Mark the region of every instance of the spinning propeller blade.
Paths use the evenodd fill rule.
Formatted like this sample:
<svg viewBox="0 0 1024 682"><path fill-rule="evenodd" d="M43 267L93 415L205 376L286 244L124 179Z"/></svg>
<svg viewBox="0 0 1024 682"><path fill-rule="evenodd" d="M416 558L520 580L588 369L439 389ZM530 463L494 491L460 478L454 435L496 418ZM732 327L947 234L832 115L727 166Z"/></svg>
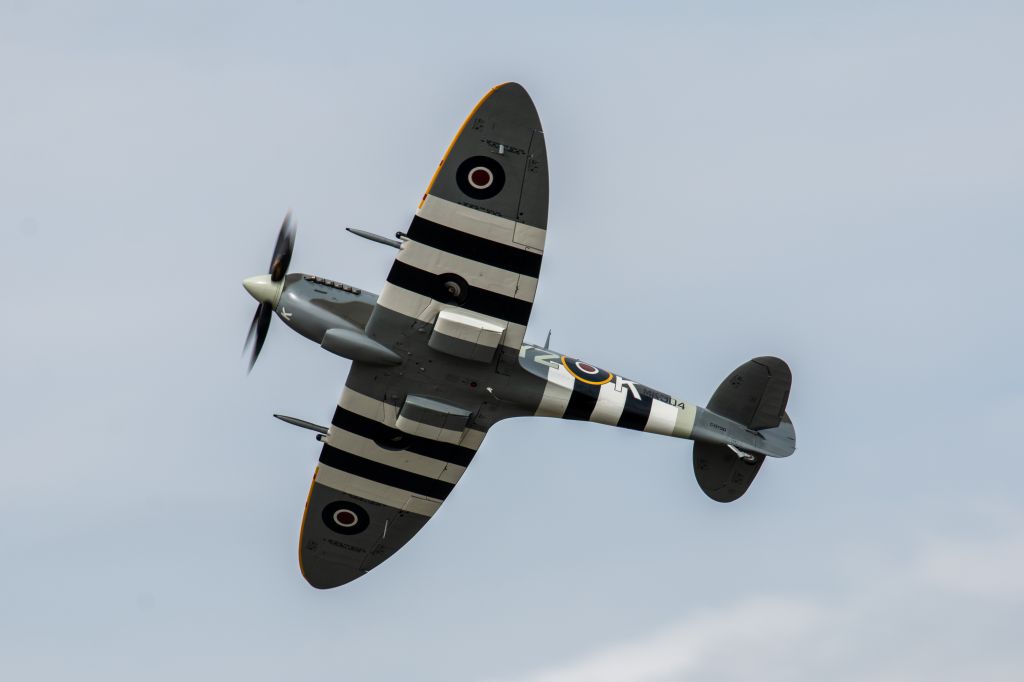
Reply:
<svg viewBox="0 0 1024 682"><path fill-rule="evenodd" d="M294 246L296 229L289 210L279 231L273 254L268 275L252 277L244 280L243 285L250 294L260 303L254 316L246 338L245 349L252 347L248 367L251 371L265 342L273 312L283 288L283 281L288 271Z"/></svg>
<svg viewBox="0 0 1024 682"><path fill-rule="evenodd" d="M269 271L272 281L277 282L282 280L287 273L293 251L295 236L295 229L290 210L286 215L279 231Z"/></svg>
<svg viewBox="0 0 1024 682"><path fill-rule="evenodd" d="M252 321L246 342L246 347L253 346L248 365L248 370L250 373L264 344L271 320L272 312L271 305L261 302Z"/></svg>

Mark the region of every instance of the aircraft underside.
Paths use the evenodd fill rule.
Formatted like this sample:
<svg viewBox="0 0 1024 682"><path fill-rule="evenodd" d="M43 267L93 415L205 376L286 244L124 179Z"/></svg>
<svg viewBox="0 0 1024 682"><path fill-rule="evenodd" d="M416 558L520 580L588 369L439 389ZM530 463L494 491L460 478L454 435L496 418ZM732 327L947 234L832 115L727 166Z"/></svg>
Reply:
<svg viewBox="0 0 1024 682"><path fill-rule="evenodd" d="M736 369L720 386L705 409L581 360L524 342L539 275L547 227L547 159L543 134L533 103L520 85L508 84L493 89L470 114L434 176L407 231L393 240L356 230L356 234L399 249L380 296L323 277L288 272L295 235L289 216L282 227L268 274L246 279L245 287L260 303L250 331L253 350L250 369L260 351L273 314L293 330L353 364L330 424L322 427L290 416L283 419L316 432L323 445L304 513L299 552L302 574L316 588L331 588L353 580L388 558L423 527L456 486L492 425L506 418L540 416L587 421L694 441L694 470L701 488L715 501L730 502L744 494L766 457L786 457L795 450L795 432L785 410L792 378L787 364L775 357L755 358Z"/></svg>

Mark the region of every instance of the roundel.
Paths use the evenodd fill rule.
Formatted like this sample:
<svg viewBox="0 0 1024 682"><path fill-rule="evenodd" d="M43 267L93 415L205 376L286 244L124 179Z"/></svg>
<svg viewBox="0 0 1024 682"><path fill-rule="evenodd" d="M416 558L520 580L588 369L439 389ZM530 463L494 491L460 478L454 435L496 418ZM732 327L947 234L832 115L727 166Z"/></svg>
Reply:
<svg viewBox="0 0 1024 682"><path fill-rule="evenodd" d="M495 159L484 156L475 156L467 159L460 164L456 171L456 179L459 189L469 197L480 200L493 198L501 191L505 182L505 174L503 168Z"/></svg>
<svg viewBox="0 0 1024 682"><path fill-rule="evenodd" d="M468 282L462 277L453 273L446 273L436 276L441 288L433 296L437 301L459 305L464 304L469 295L470 288Z"/></svg>
<svg viewBox="0 0 1024 682"><path fill-rule="evenodd" d="M565 356L562 356L561 360L563 365L573 377L585 383L593 385L602 385L609 382L613 379L614 375L607 371L599 368L586 362Z"/></svg>
<svg viewBox="0 0 1024 682"><path fill-rule="evenodd" d="M334 532L346 535L355 535L365 530L369 524L369 516L363 508L353 503L345 501L336 501L325 506L322 512L322 519L327 527Z"/></svg>

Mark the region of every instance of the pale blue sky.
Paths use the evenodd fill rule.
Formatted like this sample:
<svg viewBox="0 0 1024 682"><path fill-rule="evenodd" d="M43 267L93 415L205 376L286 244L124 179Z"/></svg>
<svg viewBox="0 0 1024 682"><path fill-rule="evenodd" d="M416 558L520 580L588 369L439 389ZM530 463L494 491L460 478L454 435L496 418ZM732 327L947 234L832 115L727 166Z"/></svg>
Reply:
<svg viewBox="0 0 1024 682"><path fill-rule="evenodd" d="M1024 9L1012 2L739 3L371 3L8 2L0 4L0 231L8 283L0 341L0 674L4 679L171 679L556 680L1018 680L1024 663L1017 636L1024 611L1024 507L1020 493L1022 226L1024 222ZM756 354L777 354L791 362L795 379L790 406L800 445L792 459L768 462L746 498L726 507L706 499L694 483L689 443L586 424L526 419L500 424L442 511L408 547L367 577L333 592L314 591L299 576L295 549L302 507L319 448L309 435L270 418L274 411L327 422L349 366L275 323L257 368L247 378L240 350L254 307L239 281L265 270L280 217L292 207L300 227L292 267L379 291L394 252L346 234L344 225L386 233L405 228L440 155L470 108L489 87L509 79L523 83L537 103L548 141L552 192L546 255L530 340L553 328L553 346L686 399L704 402L730 369Z"/></svg>

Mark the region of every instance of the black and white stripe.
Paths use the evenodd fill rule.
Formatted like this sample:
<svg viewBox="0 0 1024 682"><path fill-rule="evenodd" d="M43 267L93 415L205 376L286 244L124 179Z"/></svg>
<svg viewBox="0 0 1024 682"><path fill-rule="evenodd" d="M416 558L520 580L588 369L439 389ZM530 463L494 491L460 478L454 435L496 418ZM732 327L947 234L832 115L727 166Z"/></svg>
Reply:
<svg viewBox="0 0 1024 682"><path fill-rule="evenodd" d="M434 248L504 270L536 278L539 276L542 258L542 254L498 241L491 238L478 236L416 215L407 233L409 239Z"/></svg>
<svg viewBox="0 0 1024 682"><path fill-rule="evenodd" d="M460 307L504 327L503 345L519 351L531 313L541 266L545 231L428 195L407 232L408 237L392 267L378 301L381 307L424 322L432 323L440 311L452 307ZM469 286L456 303L446 293L446 274L455 274ZM373 318L368 326L372 333Z"/></svg>
<svg viewBox="0 0 1024 682"><path fill-rule="evenodd" d="M380 443L401 443L402 449L436 461L460 466L467 467L475 454L475 450L459 445L405 433L384 423L358 414L339 405L336 409L332 422L332 426L352 434Z"/></svg>
<svg viewBox="0 0 1024 682"><path fill-rule="evenodd" d="M521 300L478 286L469 285L465 298L459 305L463 308L487 316L505 320L524 326L528 324L533 302ZM419 295L438 301L445 301L445 280L442 273L435 274L396 259L387 278L388 283ZM410 252L416 250L409 247Z"/></svg>
<svg viewBox="0 0 1024 682"><path fill-rule="evenodd" d="M455 484L415 473L405 469L358 455L325 443L321 453L320 463L342 472L387 486L414 494L439 500L445 500Z"/></svg>
<svg viewBox="0 0 1024 682"><path fill-rule="evenodd" d="M335 412L321 455L315 482L345 493L381 504L427 516L432 515L458 482L482 441L484 433L473 429L467 429L461 443L455 444L404 433L394 427L398 413L394 406L361 394L347 387Z"/></svg>
<svg viewBox="0 0 1024 682"><path fill-rule="evenodd" d="M574 380L573 388L562 417L566 419L589 421L597 404L602 387L584 383L578 380Z"/></svg>
<svg viewBox="0 0 1024 682"><path fill-rule="evenodd" d="M624 428L680 437L685 437L691 431L695 412L695 406L681 404L675 405L655 397L655 392L642 385L613 376L612 380L599 385L585 382L576 377L562 365L548 367L546 385L536 412L537 416L549 416L567 419L596 422Z"/></svg>

